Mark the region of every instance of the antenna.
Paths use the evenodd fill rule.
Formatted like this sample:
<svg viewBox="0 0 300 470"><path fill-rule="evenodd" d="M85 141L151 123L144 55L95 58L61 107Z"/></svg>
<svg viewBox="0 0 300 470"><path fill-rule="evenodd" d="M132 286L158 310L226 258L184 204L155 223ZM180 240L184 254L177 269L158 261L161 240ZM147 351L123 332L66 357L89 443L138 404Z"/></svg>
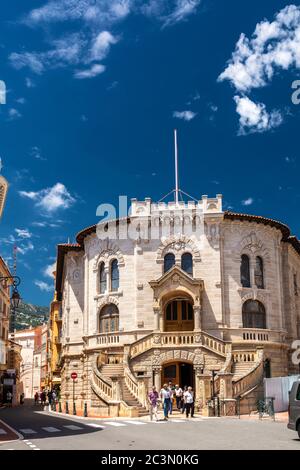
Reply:
<svg viewBox="0 0 300 470"><path fill-rule="evenodd" d="M175 161L175 189L173 189L159 200L158 202L161 202L174 193L175 204L178 205L179 203L179 194L180 196L182 201L184 201L183 195L188 197L188 198L193 200L198 203L198 200L192 196L185 192L180 189L179 190L178 165L178 150L177 133L177 129L174 129L174 133Z"/></svg>
<svg viewBox="0 0 300 470"><path fill-rule="evenodd" d="M17 253L18 249L16 244L14 244L13 251L13 275L16 276L17 272Z"/></svg>
<svg viewBox="0 0 300 470"><path fill-rule="evenodd" d="M176 205L178 204L179 200L179 195L178 176L178 150L177 135L177 131L175 128L174 132L174 136L175 154L175 199Z"/></svg>

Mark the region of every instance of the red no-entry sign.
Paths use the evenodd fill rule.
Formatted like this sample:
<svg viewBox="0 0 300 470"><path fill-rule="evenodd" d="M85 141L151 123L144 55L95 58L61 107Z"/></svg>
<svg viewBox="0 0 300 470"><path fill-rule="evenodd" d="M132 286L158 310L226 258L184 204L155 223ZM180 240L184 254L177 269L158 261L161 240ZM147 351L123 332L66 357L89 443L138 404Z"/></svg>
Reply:
<svg viewBox="0 0 300 470"><path fill-rule="evenodd" d="M73 380L77 379L77 373L75 372L74 371L71 375L71 377Z"/></svg>

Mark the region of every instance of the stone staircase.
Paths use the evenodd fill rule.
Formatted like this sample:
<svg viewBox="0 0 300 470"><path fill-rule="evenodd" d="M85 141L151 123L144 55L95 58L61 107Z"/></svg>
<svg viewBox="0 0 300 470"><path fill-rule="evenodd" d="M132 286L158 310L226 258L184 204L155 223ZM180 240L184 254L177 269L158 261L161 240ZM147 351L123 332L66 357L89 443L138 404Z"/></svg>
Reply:
<svg viewBox="0 0 300 470"><path fill-rule="evenodd" d="M122 400L130 407L135 407L138 411L138 416L144 416L148 414L148 412L146 408L142 406L142 404L135 398L126 385L124 377L124 364L106 364L101 367L100 372L103 377L108 380L112 377L119 377L119 380L121 391Z"/></svg>
<svg viewBox="0 0 300 470"><path fill-rule="evenodd" d="M246 362L234 362L232 366L233 380L235 382L239 380L242 377L246 375L248 371L249 371L255 366L256 362L254 361L248 361Z"/></svg>

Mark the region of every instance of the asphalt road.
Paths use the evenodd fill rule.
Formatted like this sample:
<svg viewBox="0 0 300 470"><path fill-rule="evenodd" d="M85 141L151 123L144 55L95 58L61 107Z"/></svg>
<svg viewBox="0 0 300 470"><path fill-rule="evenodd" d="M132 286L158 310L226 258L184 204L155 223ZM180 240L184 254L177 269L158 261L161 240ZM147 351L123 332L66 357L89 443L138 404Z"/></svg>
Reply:
<svg viewBox="0 0 300 470"><path fill-rule="evenodd" d="M167 422L154 422L121 418L113 420L103 419L80 419L72 416L68 417L52 414L28 405L21 407L0 410L0 419L20 433L24 438L17 441L0 444L0 450L127 450L182 450L186 449L201 450L219 449L226 450L247 450L251 449L262 450L300 450L300 441L296 433L288 430L285 423L269 421L241 420L234 418L198 418L187 420L172 418Z"/></svg>

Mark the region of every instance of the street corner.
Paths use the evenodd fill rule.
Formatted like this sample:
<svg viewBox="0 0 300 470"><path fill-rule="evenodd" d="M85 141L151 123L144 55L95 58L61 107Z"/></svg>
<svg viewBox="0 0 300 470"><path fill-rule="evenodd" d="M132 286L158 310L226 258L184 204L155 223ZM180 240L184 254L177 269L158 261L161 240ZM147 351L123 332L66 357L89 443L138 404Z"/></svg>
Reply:
<svg viewBox="0 0 300 470"><path fill-rule="evenodd" d="M23 436L11 427L4 422L5 421L0 420L0 445L12 441L23 439ZM0 449L1 451L1 446Z"/></svg>

